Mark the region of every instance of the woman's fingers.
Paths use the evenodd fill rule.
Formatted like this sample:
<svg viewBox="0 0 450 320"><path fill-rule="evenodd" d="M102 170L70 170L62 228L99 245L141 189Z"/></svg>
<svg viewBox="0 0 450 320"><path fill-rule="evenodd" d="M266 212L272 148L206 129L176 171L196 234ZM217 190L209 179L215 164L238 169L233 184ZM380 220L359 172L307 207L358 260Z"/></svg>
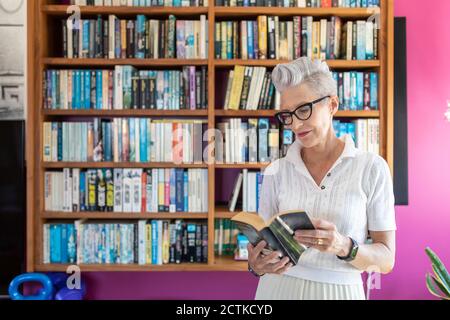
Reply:
<svg viewBox="0 0 450 320"><path fill-rule="evenodd" d="M261 263L265 264L272 263L270 262L276 259L279 259L280 255L281 254L277 251L275 251L270 254L266 256L261 258Z"/></svg>
<svg viewBox="0 0 450 320"><path fill-rule="evenodd" d="M282 268L275 272L278 274L282 274L287 271L287 270L293 266L293 264L291 263L289 263Z"/></svg>
<svg viewBox="0 0 450 320"><path fill-rule="evenodd" d="M261 241L255 246L248 244L247 248L249 252L249 262L251 262L253 267L255 271L265 273L282 273L292 266L292 263L288 262L291 260L287 256L280 259L281 252L275 251L265 256L261 254L263 250L267 244L265 241Z"/></svg>
<svg viewBox="0 0 450 320"><path fill-rule="evenodd" d="M260 254L262 250L263 250L267 243L263 240L262 240L255 246L254 247L249 243L247 247L249 251L249 258L250 256L252 260L257 258Z"/></svg>
<svg viewBox="0 0 450 320"><path fill-rule="evenodd" d="M318 238L327 238L330 236L331 232L327 230L298 230L296 231L295 232L295 236L303 237Z"/></svg>
<svg viewBox="0 0 450 320"><path fill-rule="evenodd" d="M267 266L268 272L272 273L276 273L279 270L286 266L286 264L290 261L288 257L284 257L284 258L279 261L280 262L274 263L269 263Z"/></svg>
<svg viewBox="0 0 450 320"><path fill-rule="evenodd" d="M331 230L336 230L336 228L335 224L326 220L322 219L311 219L312 224L313 224L316 229Z"/></svg>
<svg viewBox="0 0 450 320"><path fill-rule="evenodd" d="M328 238L318 238L300 237L295 237L296 240L301 243L305 245L328 245L330 244L330 240ZM320 241L318 240L320 239Z"/></svg>

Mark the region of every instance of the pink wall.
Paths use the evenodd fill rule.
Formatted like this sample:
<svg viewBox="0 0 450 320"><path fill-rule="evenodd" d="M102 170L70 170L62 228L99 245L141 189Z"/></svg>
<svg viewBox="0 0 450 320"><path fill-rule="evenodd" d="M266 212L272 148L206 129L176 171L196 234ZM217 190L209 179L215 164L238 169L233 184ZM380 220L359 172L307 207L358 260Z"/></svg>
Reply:
<svg viewBox="0 0 450 320"><path fill-rule="evenodd" d="M448 58L450 51L450 1L442 0L413 1L409 0L396 0L395 15L407 17L408 86L408 129L409 151L409 176L410 202L408 207L398 207L396 211L398 228L397 237L397 258L394 272L382 278L382 290L375 291L373 297L384 299L425 299L431 297L425 286L425 273L431 270L423 249L429 245L450 268L450 201L450 187L448 183L450 179L450 123L445 121L443 114L446 108L446 101L450 99L450 62Z"/></svg>
<svg viewBox="0 0 450 320"><path fill-rule="evenodd" d="M446 105L446 100L450 98L450 22L450 0L396 0L395 16L407 16L408 52L408 102L409 174L410 206L397 208L397 256L395 269L391 274L382 277L381 290L372 291L372 299L429 299L430 295L425 286L425 273L431 270L423 248L427 246L433 247L450 269L449 233L450 229L450 123L446 122L443 115ZM246 272L172 273L97 273L87 275L89 289L89 298L96 299L253 299L256 288L257 281Z"/></svg>

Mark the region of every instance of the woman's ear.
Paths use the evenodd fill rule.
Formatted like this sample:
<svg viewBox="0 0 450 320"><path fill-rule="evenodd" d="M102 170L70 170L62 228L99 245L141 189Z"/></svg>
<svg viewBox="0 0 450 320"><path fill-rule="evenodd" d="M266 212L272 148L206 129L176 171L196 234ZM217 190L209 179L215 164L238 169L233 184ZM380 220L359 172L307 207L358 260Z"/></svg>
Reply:
<svg viewBox="0 0 450 320"><path fill-rule="evenodd" d="M330 106L331 115L334 117L337 112L339 108L339 98L336 96L332 96L330 97L330 101L329 108Z"/></svg>

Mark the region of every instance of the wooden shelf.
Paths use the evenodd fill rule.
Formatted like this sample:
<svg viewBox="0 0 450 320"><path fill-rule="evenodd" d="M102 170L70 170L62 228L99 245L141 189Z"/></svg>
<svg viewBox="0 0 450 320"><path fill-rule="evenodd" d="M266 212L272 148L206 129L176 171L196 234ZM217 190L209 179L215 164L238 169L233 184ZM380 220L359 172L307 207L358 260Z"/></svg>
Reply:
<svg viewBox="0 0 450 320"><path fill-rule="evenodd" d="M208 14L208 7L146 7L112 6L80 6L80 13L83 15L92 15L103 14L107 15L112 14L120 16L127 15L134 15L143 14L149 16L163 16L172 14L176 16L191 16L195 15ZM42 12L49 15L58 16L67 16L67 11L68 5L44 5L42 8Z"/></svg>
<svg viewBox="0 0 450 320"><path fill-rule="evenodd" d="M182 212L172 213L168 212L148 213L136 213L114 212L43 212L40 218L47 219L120 219L191 219L204 219L208 218L208 213L198 213ZM243 210L237 209L234 212L230 212L226 206L216 206L214 214L214 218L231 218Z"/></svg>
<svg viewBox="0 0 450 320"><path fill-rule="evenodd" d="M231 212L229 211L227 206L219 205L215 207L214 218L219 218L230 219L230 218L243 211L239 208L236 208L234 212ZM251 214L257 214L255 213L248 213Z"/></svg>
<svg viewBox="0 0 450 320"><path fill-rule="evenodd" d="M214 214L214 218L220 218L229 219L233 217L233 216L237 214L242 210L237 210L234 212L230 212L226 206L216 206Z"/></svg>
<svg viewBox="0 0 450 320"><path fill-rule="evenodd" d="M46 109L42 112L46 116L65 116L88 117L208 117L208 110L148 110L138 109L116 110L92 110L57 110ZM217 117L274 117L279 110L231 110L215 109L214 114ZM379 111L338 111L335 117L342 118L379 118L380 114Z"/></svg>
<svg viewBox="0 0 450 320"><path fill-rule="evenodd" d="M227 60L223 59L214 59L214 65L221 68L232 67L236 65L254 66L275 67L277 64L289 62L288 60L262 59L229 59ZM380 60L326 60L328 66L332 69L355 69L372 68L376 68L380 66Z"/></svg>
<svg viewBox="0 0 450 320"><path fill-rule="evenodd" d="M44 115L49 116L74 116L81 117L79 116L88 117L106 116L117 117L160 117L164 116L165 117L208 117L208 110L159 110L137 109L111 110L97 110L93 109L87 110L55 110L45 109L43 112Z"/></svg>
<svg viewBox="0 0 450 320"><path fill-rule="evenodd" d="M320 17L337 16L345 18L367 18L371 16L375 13L379 12L379 8L305 8L298 8L294 7L290 8L274 7L214 7L215 17L225 18L229 18L251 16L264 15L287 16L294 16L298 15Z"/></svg>
<svg viewBox="0 0 450 320"><path fill-rule="evenodd" d="M72 58L74 59L67 58L49 57L41 59L43 64L49 66L81 67L95 67L93 66L104 67L108 66L112 67L116 65L131 65L139 67L164 67L197 66L208 65L208 59L135 59L113 59L91 58Z"/></svg>
<svg viewBox="0 0 450 320"><path fill-rule="evenodd" d="M107 162L45 162L42 164L43 168L51 169L70 168L206 168L209 166L206 164L178 164L166 162Z"/></svg>
<svg viewBox="0 0 450 320"><path fill-rule="evenodd" d="M145 67L162 67L197 66L208 66L208 59L135 59L137 58L117 59L89 58L72 58L48 57L42 59L43 64L49 66L61 66L82 67L91 66L89 67L102 66L129 65ZM217 59L213 61L213 65L220 68L234 67L236 65L257 66L274 67L278 64L288 62L288 60L262 59L231 59L225 60ZM380 66L380 60L326 60L329 67L333 69L353 69L376 68Z"/></svg>
<svg viewBox="0 0 450 320"><path fill-rule="evenodd" d="M218 269L216 265L210 265L206 263L183 263L179 264L148 265L128 264L83 264L77 265L82 272L107 271L132 271L136 272L151 271L210 271L215 268ZM34 268L39 272L65 272L69 265L61 264L39 264Z"/></svg>
<svg viewBox="0 0 450 320"><path fill-rule="evenodd" d="M214 113L216 117L274 117L279 110L230 110L216 109ZM340 118L379 118L379 111L338 111L335 117Z"/></svg>
<svg viewBox="0 0 450 320"><path fill-rule="evenodd" d="M159 265L117 264L82 264L78 265L82 271L86 272L97 271L247 271L248 261L236 261L230 256L220 256L216 255L214 258L214 263L191 263L169 264ZM34 269L39 272L65 272L69 265L65 264L37 264Z"/></svg>
<svg viewBox="0 0 450 320"><path fill-rule="evenodd" d="M115 219L120 220L124 219L128 220L139 219L208 219L208 213L194 213L184 212L172 213L168 212L150 213L135 213L113 212L43 212L40 218L47 219L94 219L92 220L101 219Z"/></svg>
<svg viewBox="0 0 450 320"><path fill-rule="evenodd" d="M215 166L215 168L222 169L261 169L266 167L271 163L242 163L234 164L220 163L216 163Z"/></svg>
<svg viewBox="0 0 450 320"><path fill-rule="evenodd" d="M214 116L225 117L273 117L277 111L278 110L231 110L215 109L214 114L216 115Z"/></svg>
<svg viewBox="0 0 450 320"><path fill-rule="evenodd" d="M337 118L379 118L380 116L380 112L378 111L338 111L335 116Z"/></svg>
<svg viewBox="0 0 450 320"><path fill-rule="evenodd" d="M223 256L215 255L214 264L216 267L221 269L225 271L248 271L248 261L237 261L232 258L234 257L228 256Z"/></svg>

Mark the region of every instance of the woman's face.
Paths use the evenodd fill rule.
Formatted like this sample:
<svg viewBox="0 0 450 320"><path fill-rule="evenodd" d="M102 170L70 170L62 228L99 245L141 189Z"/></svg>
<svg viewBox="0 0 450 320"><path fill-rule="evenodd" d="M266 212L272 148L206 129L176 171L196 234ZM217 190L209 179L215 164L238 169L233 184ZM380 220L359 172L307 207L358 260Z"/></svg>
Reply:
<svg viewBox="0 0 450 320"><path fill-rule="evenodd" d="M293 131L297 138L301 142L303 147L309 148L317 145L326 139L332 124L332 119L338 108L338 97L331 97L313 105L311 117L307 120L301 121L294 115L292 125L286 127ZM281 95L281 110L293 111L302 105L322 98L322 96L318 96L313 90L310 90L307 84L302 84L284 90Z"/></svg>

